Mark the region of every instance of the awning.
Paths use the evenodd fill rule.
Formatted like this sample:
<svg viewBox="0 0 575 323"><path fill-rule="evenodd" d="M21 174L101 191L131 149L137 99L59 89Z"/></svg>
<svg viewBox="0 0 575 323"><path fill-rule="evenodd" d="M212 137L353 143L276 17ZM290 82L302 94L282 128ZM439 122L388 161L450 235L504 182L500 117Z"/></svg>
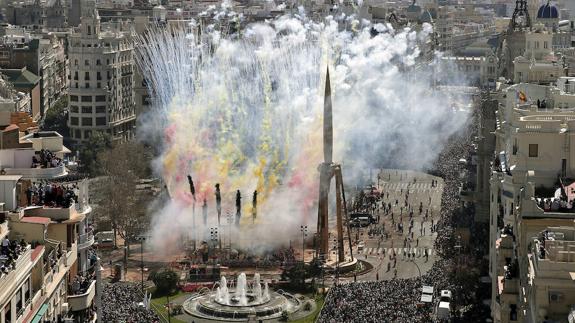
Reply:
<svg viewBox="0 0 575 323"><path fill-rule="evenodd" d="M41 322L43 316L48 309L48 304L43 304L38 311L31 322L32 323L37 323Z"/></svg>

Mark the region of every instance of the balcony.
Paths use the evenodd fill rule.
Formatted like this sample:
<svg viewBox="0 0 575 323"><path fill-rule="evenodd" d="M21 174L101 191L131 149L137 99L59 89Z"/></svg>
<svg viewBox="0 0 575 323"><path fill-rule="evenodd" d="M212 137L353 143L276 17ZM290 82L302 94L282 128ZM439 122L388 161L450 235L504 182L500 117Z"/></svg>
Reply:
<svg viewBox="0 0 575 323"><path fill-rule="evenodd" d="M4 168L6 175L21 175L25 179L51 179L60 177L64 176L68 174L67 170L64 165L48 168Z"/></svg>
<svg viewBox="0 0 575 323"><path fill-rule="evenodd" d="M92 280L87 289L81 293L74 295L68 295L68 302L70 311L74 312L84 310L88 308L92 305L95 295L96 287L95 289L96 281Z"/></svg>
<svg viewBox="0 0 575 323"><path fill-rule="evenodd" d="M42 217L49 218L54 221L64 221L69 220L74 217L75 210L75 206L69 207L53 207L35 206L31 206L24 209L24 216L27 217L33 216L34 217Z"/></svg>
<svg viewBox="0 0 575 323"><path fill-rule="evenodd" d="M14 284L15 282L19 282L24 279L26 275L30 272L34 264L32 257L32 250L29 244L23 254L18 257L15 262L15 268L7 273L0 276L0 300L13 291L11 289L15 287Z"/></svg>
<svg viewBox="0 0 575 323"><path fill-rule="evenodd" d="M93 231L91 228L89 231L84 234L80 235L78 239L78 250L83 250L93 245L94 243L94 236Z"/></svg>

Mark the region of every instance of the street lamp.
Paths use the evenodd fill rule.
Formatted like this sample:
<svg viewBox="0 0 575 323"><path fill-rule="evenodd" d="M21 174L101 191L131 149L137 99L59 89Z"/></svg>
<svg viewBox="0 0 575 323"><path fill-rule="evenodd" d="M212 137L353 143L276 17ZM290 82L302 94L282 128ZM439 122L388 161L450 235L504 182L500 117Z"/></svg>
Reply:
<svg viewBox="0 0 575 323"><path fill-rule="evenodd" d="M339 283L339 260L341 259L338 259L339 255L339 244L337 240L337 238L336 237L333 241L335 245L336 253L336 275L335 273L336 279L336 285L340 284Z"/></svg>
<svg viewBox="0 0 575 323"><path fill-rule="evenodd" d="M308 228L307 225L303 225L301 226L302 238L302 263L305 263L305 238L307 235Z"/></svg>
<svg viewBox="0 0 575 323"><path fill-rule="evenodd" d="M136 240L140 241L141 249L141 265L140 263L141 271L141 290L143 295L145 295L144 292L144 259L143 255L144 247L143 249L144 241L147 239L143 236L140 236L136 238L138 239Z"/></svg>
<svg viewBox="0 0 575 323"><path fill-rule="evenodd" d="M218 235L218 228L214 227L213 227L211 228L210 229L210 239L212 242L213 248L215 249L216 244L217 246L217 241L219 240Z"/></svg>

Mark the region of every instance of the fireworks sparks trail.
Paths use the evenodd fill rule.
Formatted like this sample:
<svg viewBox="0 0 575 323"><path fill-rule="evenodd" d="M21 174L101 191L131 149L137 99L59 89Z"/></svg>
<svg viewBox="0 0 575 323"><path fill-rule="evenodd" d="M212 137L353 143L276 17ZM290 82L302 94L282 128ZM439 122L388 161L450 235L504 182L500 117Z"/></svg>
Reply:
<svg viewBox="0 0 575 323"><path fill-rule="evenodd" d="M235 212L235 193L238 188L243 196L240 238L258 239L270 245L286 243L289 236L297 233L300 224L315 224L318 178L317 165L322 161L321 132L324 74L328 63L332 72L334 123L334 159L343 163L345 173L353 173L365 167L397 166L421 168L433 162L445 140L465 123L466 115L454 112L449 100L430 89L431 68L420 72L414 80L403 73L413 65L431 30L427 24L419 33L408 29L396 31L389 26L344 18L352 22L353 31L341 30L339 22L329 17L323 22L315 23L304 18L284 16L268 22L249 25L239 35L226 35L213 25L203 26L195 22L184 28L153 28L138 38L138 60L153 95L154 106L142 123L141 133L152 138L162 138L161 173L173 198L155 218L152 233L157 246L166 237L191 231L192 199L186 175L192 174L195 184L197 201L208 200L210 225L216 223L214 185L220 182L224 213ZM241 18L224 6L207 14L233 20ZM258 190L258 217L254 225L251 218L251 195Z"/></svg>

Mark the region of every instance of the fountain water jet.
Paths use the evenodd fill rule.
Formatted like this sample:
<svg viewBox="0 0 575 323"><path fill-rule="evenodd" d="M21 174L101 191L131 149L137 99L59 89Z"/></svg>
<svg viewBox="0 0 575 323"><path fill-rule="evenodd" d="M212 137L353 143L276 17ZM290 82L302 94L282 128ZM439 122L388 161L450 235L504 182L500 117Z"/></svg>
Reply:
<svg viewBox="0 0 575 323"><path fill-rule="evenodd" d="M245 273L240 273L234 286L232 282L229 287L225 276L221 277L219 286L211 294L205 295L197 294L184 302L184 310L192 315L204 318L230 319L235 320L239 318L243 319L254 316L267 319L280 317L283 311L293 312L299 310L301 301L289 294L270 291L267 282L263 281L263 289L262 286L262 279L258 273L255 274L253 279L249 285Z"/></svg>

